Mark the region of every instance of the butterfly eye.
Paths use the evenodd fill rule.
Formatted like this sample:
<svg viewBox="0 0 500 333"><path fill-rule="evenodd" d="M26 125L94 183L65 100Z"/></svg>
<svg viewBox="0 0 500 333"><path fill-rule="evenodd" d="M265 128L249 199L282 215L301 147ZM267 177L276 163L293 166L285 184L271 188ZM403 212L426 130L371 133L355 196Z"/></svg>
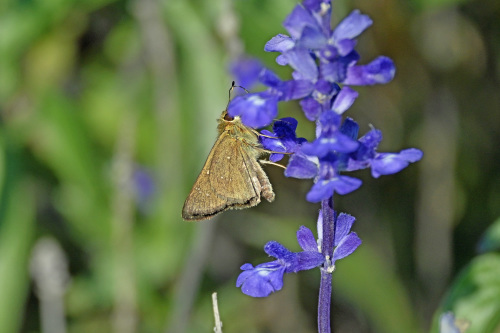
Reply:
<svg viewBox="0 0 500 333"><path fill-rule="evenodd" d="M224 117L224 120L229 121L233 121L234 119L234 117L230 116L227 112Z"/></svg>

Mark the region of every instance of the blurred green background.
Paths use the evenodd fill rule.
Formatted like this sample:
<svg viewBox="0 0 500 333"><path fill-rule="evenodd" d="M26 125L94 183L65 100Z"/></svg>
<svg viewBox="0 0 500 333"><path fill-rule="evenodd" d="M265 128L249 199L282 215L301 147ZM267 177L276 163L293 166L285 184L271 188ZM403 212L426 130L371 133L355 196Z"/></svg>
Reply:
<svg viewBox="0 0 500 333"><path fill-rule="evenodd" d="M209 332L214 327L210 293L217 291L224 332L315 332L319 270L286 276L283 290L263 300L245 296L234 286L242 263L257 264L268 260L262 248L267 241L275 239L294 251L300 250L294 235L300 224L314 229L319 206L304 201L312 182L285 178L281 169L266 166L277 200L248 210L227 212L210 222L188 223L179 218L182 205L216 137L216 120L227 103L227 92L233 78L227 73L228 63L243 52L257 57L286 79L291 73L274 62L276 55L263 52L264 43L278 33L286 33L281 23L297 2L290 0L137 0L123 1L101 0L6 0L0 4L0 332L181 332ZM482 315L490 321L479 329L474 319L469 332L498 332L500 293L498 254L489 253L486 266L470 266L484 231L500 214L500 2L495 0L372 0L334 1L334 26L355 7L371 17L375 23L357 40L362 64L382 54L396 61L397 77L389 85L357 88L361 95L347 114L358 122L364 134L372 124L385 133L380 151L395 151L412 146L424 150L424 160L395 175L372 180L367 170L353 174L364 182L360 190L348 196L335 198L336 209L358 217L353 229L365 241L352 257L338 262L334 276L332 320L334 332L427 332L437 308L457 310L457 316L470 319L472 309L478 309L468 296L480 289L476 271L490 273L482 280L491 287ZM296 101L281 105L280 116L295 116L299 121L298 135L313 139L314 125L305 121ZM462 270L462 285L450 291L452 280ZM487 251L498 245L497 233L488 238Z"/></svg>

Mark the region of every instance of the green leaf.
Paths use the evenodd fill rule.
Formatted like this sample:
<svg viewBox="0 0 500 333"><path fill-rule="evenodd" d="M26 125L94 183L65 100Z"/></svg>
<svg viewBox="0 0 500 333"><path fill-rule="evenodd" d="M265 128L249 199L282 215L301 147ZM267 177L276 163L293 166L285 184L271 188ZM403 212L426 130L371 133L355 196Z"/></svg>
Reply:
<svg viewBox="0 0 500 333"><path fill-rule="evenodd" d="M498 250L500 249L500 217L487 229L479 243L478 247L480 252L486 252Z"/></svg>
<svg viewBox="0 0 500 333"><path fill-rule="evenodd" d="M1 168L4 173L2 175L5 180L1 187L2 193L0 207L0 296L0 330L7 333L19 331L26 298L29 287L28 264L35 226L34 219L35 206L33 186L26 181L20 178L19 168L13 168L17 163L17 152L10 153L10 149L3 149L4 138L0 136L0 154L4 157Z"/></svg>
<svg viewBox="0 0 500 333"><path fill-rule="evenodd" d="M446 311L452 311L458 320L464 320L470 323L467 333L490 333L498 332L500 326L500 254L494 253L481 255L477 257L465 268L454 282L444 300L442 305L438 310L435 315L432 332L438 332L439 316Z"/></svg>

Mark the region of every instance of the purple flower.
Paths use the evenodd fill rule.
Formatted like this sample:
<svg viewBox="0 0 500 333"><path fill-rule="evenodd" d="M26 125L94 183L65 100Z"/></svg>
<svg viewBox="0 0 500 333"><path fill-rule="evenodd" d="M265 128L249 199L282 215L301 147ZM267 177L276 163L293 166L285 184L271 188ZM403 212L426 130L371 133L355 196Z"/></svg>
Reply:
<svg viewBox="0 0 500 333"><path fill-rule="evenodd" d="M306 197L307 201L315 203L332 197L336 193L343 195L350 193L358 189L362 183L359 179L347 176L341 175L335 172L332 164L323 159L320 170L321 170L320 175L315 183L307 194Z"/></svg>
<svg viewBox="0 0 500 333"><path fill-rule="evenodd" d="M307 119L314 121L320 116L323 111L331 109L332 105L332 101L337 98L339 93L341 89L337 84L321 79L314 84L314 89L310 95L303 99L300 103Z"/></svg>
<svg viewBox="0 0 500 333"><path fill-rule="evenodd" d="M373 177L377 178L381 175L387 175L396 173L407 167L411 163L418 161L424 156L421 150L413 148L403 150L398 153L377 153L375 157L371 162L371 172Z"/></svg>
<svg viewBox="0 0 500 333"><path fill-rule="evenodd" d="M321 158L332 152L348 153L356 150L359 144L358 142L343 134L340 130L341 116L332 111L324 111L321 115L318 122L317 133L318 131L318 138L312 143L303 144L301 151L307 155L313 155Z"/></svg>
<svg viewBox="0 0 500 333"><path fill-rule="evenodd" d="M295 133L298 123L296 119L290 117L286 118L283 118L273 123L273 132L266 130L261 131L262 134L267 136L261 136L260 141L265 149L276 152L288 152L286 153L294 152L299 145L307 141L303 138L297 138ZM285 155L277 153L272 153L269 158L271 162L276 162L282 159Z"/></svg>
<svg viewBox="0 0 500 333"><path fill-rule="evenodd" d="M259 78L261 73L264 68L262 64L258 59L249 57L241 57L231 62L229 68L230 73L234 76L234 78L238 85L242 86L248 90L251 90L255 84L259 82Z"/></svg>
<svg viewBox="0 0 500 333"><path fill-rule="evenodd" d="M278 99L277 95L267 91L262 92L238 96L231 101L228 107L228 112L230 116L240 116L243 123L248 126L256 128L266 126L271 123L273 119L277 116L278 111L277 107Z"/></svg>
<svg viewBox="0 0 500 333"><path fill-rule="evenodd" d="M267 254L276 258L277 260L255 266L247 263L241 266L242 272L237 279L236 286L241 288L243 293L253 297L265 297L272 293L281 289L283 285L283 277L285 273L295 273L299 271L312 269L319 266L325 262L325 258L318 250L317 244L311 230L306 227L301 226L297 233L297 239L299 244L303 250L302 252L292 252L279 243L274 241L270 241L265 245L264 249Z"/></svg>
<svg viewBox="0 0 500 333"><path fill-rule="evenodd" d="M308 1L301 5L297 5L289 16L285 19L284 25L291 37L279 34L271 39L265 46L265 51L282 53L276 60L281 65L289 65L295 70L294 77L315 82L321 79L336 83L342 83L354 85L369 85L377 83L386 83L394 77L395 67L392 61L386 57L381 57L364 66L355 66L360 57L354 49L356 43L355 39L374 22L369 17L360 13L359 10L354 10L331 32L329 22L331 14L331 5L329 1ZM316 62L319 61L319 72Z"/></svg>
<svg viewBox="0 0 500 333"><path fill-rule="evenodd" d="M336 217L334 217L335 221L335 230L333 242L333 246L334 248L332 257L329 263L333 270L336 260L342 259L353 253L359 246L362 242L355 232L350 231L355 221L354 217L348 214L341 213ZM320 240L323 236L323 212L320 210L319 216L317 221L318 233Z"/></svg>
<svg viewBox="0 0 500 333"><path fill-rule="evenodd" d="M300 101L302 107L306 116L309 120L316 120L323 111L332 109L340 115L351 106L357 96L355 91L345 86L337 98L335 98L339 91L338 82L350 85L369 85L389 82L394 77L395 67L392 61L386 57L379 57L367 65L355 65L360 57L354 49L356 43L354 39L373 23L369 17L356 10L350 14L332 31L330 27L331 5L330 1L316 1L312 0L296 6L284 22L284 26L289 32L290 36L279 34L272 38L265 46L265 51L282 53L276 59L279 65L289 65L294 69L293 76L296 80L307 80L314 84L315 88L311 94Z"/></svg>
<svg viewBox="0 0 500 333"><path fill-rule="evenodd" d="M156 185L151 172L147 169L141 166L136 166L136 167L132 175L132 180L135 197L138 207L143 213L147 213L152 199L156 191Z"/></svg>
<svg viewBox="0 0 500 333"><path fill-rule="evenodd" d="M350 231L355 220L355 218L349 214L341 213L337 218L336 222L335 235L334 245L335 247L331 261L331 264L334 266L336 260L344 258L353 253L362 242L355 232L350 232Z"/></svg>
<svg viewBox="0 0 500 333"><path fill-rule="evenodd" d="M345 157L348 161L342 166L341 170L349 171L353 171L370 167L373 178L377 178L383 175L387 175L396 173L407 167L411 163L419 161L424 156L421 150L413 148L403 150L398 153L378 153L376 150L382 138L382 134L379 130L373 129L357 141L360 143L359 149ZM345 123L348 123L351 128L350 131L357 133L358 126L353 120L348 118Z"/></svg>
<svg viewBox="0 0 500 333"><path fill-rule="evenodd" d="M358 96L358 93L349 87L348 86L344 86L339 92L334 101L331 108L334 111L338 114L343 114L346 110L350 108L350 107Z"/></svg>
<svg viewBox="0 0 500 333"><path fill-rule="evenodd" d="M266 91L239 96L235 97L228 105L228 113L232 116L240 116L243 123L248 126L256 128L269 125L277 115L277 103L280 101L285 101L302 98L310 94L313 89L313 84L305 80L296 80L282 81L278 76L268 69L262 69L259 74L259 78L260 82L269 87Z"/></svg>
<svg viewBox="0 0 500 333"><path fill-rule="evenodd" d="M318 137L313 143L303 143L290 158L285 174L288 177L301 178L315 178L315 183L306 197L309 202L318 202L330 197L335 193L343 195L350 193L360 187L362 183L359 179L341 175L341 172L358 170L371 167L372 176L377 178L381 175L386 175L399 172L410 164L421 159L424 154L419 150L414 148L403 150L399 153L378 153L376 149L382 138L382 134L379 130L373 129L357 141L359 125L348 117L340 126L341 116L332 111L322 113L318 123Z"/></svg>
<svg viewBox="0 0 500 333"><path fill-rule="evenodd" d="M339 174L339 156L355 151L358 148L359 144L356 140L343 133L340 129L341 116L333 111L327 111L322 113L318 121L318 137L313 143L303 143L299 152L295 154L290 158L289 165L285 172L286 177L305 178L312 178L316 177L315 182L311 190L307 195L307 200L311 202L318 202L324 199L331 197L333 193L346 194L355 190L361 185L361 181L355 178L344 176ZM311 156L317 157L313 160Z"/></svg>
<svg viewBox="0 0 500 333"><path fill-rule="evenodd" d="M352 85L363 85L384 84L390 82L394 78L395 72L395 68L394 64L392 60L384 56L380 56L370 63L366 65L360 66L353 66L348 68L346 78L344 81L345 84Z"/></svg>
<svg viewBox="0 0 500 333"><path fill-rule="evenodd" d="M285 176L290 177L301 179L308 179L316 177L318 173L319 163L319 159L315 156L309 156L298 150L290 158L287 167L285 171Z"/></svg>
<svg viewBox="0 0 500 333"><path fill-rule="evenodd" d="M296 6L283 23L291 37L279 33L265 45L265 51L281 53L276 60L281 65L288 65L292 67L294 80L282 81L272 71L263 68L259 61L245 58L237 61L231 66L232 72L242 85L250 87L258 80L269 88L266 91L237 97L229 104L228 111L231 116L240 116L244 124L251 127L261 127L269 125L277 114L277 102L296 99L302 99L300 103L308 120L316 120L325 110L332 110L341 115L349 108L357 97L357 93L346 85L341 90L337 83L353 85L369 85L389 82L394 77L395 69L393 61L386 57L379 57L367 65L355 65L360 57L354 49L356 43L354 39L372 24L372 19L356 10L349 15L332 31L329 24L331 5L329 1L310 1Z"/></svg>
<svg viewBox="0 0 500 333"><path fill-rule="evenodd" d="M241 287L242 292L253 297L266 297L273 292L281 290L283 286L283 277L285 270L285 266L280 263L277 259L276 261L260 264L255 267L248 263L244 264L239 268L244 271L239 276L236 283L236 287Z"/></svg>

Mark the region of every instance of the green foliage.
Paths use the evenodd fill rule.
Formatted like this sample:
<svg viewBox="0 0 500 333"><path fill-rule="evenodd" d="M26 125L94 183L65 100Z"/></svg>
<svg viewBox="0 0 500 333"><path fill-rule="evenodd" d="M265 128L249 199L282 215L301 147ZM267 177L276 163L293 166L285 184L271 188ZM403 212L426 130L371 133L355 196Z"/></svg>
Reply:
<svg viewBox="0 0 500 333"><path fill-rule="evenodd" d="M482 252L498 251L500 248L500 219L497 219L486 231L483 236L479 244L479 251Z"/></svg>
<svg viewBox="0 0 500 333"><path fill-rule="evenodd" d="M7 143L5 133L0 135L0 147L3 163L2 194L0 200L0 292L2 296L0 300L0 329L5 332L18 332L21 326L20 315L24 309L29 287L29 277L28 268L30 251L36 227L34 216L35 204L34 187L19 168L20 151Z"/></svg>
<svg viewBox="0 0 500 333"><path fill-rule="evenodd" d="M436 313L433 332L438 332L438 316L447 311L452 311L457 319L464 321L468 324L467 333L492 333L497 332L500 325L500 284L500 255L496 253L491 253L478 256L462 271L452 284L442 305Z"/></svg>

